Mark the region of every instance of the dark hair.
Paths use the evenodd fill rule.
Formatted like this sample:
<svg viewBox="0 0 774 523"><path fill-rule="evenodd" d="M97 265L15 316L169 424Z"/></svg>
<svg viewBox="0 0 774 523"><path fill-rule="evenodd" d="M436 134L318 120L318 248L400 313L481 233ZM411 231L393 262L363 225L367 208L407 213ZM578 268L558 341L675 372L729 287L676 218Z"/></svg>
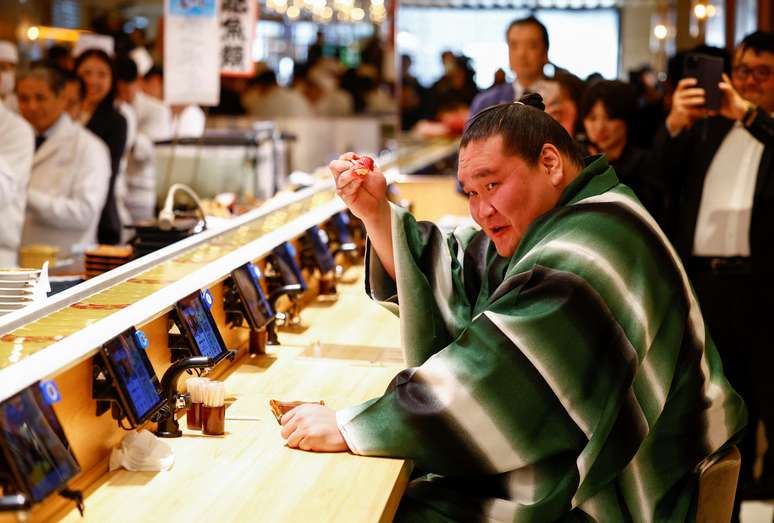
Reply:
<svg viewBox="0 0 774 523"><path fill-rule="evenodd" d="M44 81L52 92L58 96L62 91L65 85L65 76L59 68L52 67L41 62L37 62L32 64L27 68L20 69L17 74L17 87L25 79L32 78Z"/></svg>
<svg viewBox="0 0 774 523"><path fill-rule="evenodd" d="M499 134L503 140L503 149L505 153L518 156L531 166L537 164L544 144L549 143L553 145L573 163L579 166L583 166L583 157L578 145L562 126L544 111L545 107L541 96L536 93L530 93L520 98L518 102L514 102L491 106L479 112L468 123L462 137L460 148L466 147L469 143L488 139Z"/></svg>
<svg viewBox="0 0 774 523"><path fill-rule="evenodd" d="M124 56L116 59L115 64L116 80L125 83L131 83L137 80L139 74L137 65L135 61L128 57Z"/></svg>
<svg viewBox="0 0 774 523"><path fill-rule="evenodd" d="M616 80L601 80L588 87L583 97L579 112L581 119L585 119L597 102L601 101L608 115L612 119L619 119L625 121L629 127L636 115L638 107L636 93L634 87L627 83Z"/></svg>
<svg viewBox="0 0 774 523"><path fill-rule="evenodd" d="M563 96L569 97L577 108L575 120L573 124L573 129L576 133L581 131L582 127L582 119L580 115L581 103L587 87L585 82L573 74L565 71L557 71L553 79L558 83Z"/></svg>
<svg viewBox="0 0 774 523"><path fill-rule="evenodd" d="M265 86L272 86L277 85L277 80L276 75L273 70L267 69L256 76L254 80L254 85Z"/></svg>
<svg viewBox="0 0 774 523"><path fill-rule="evenodd" d="M86 88L85 84L82 78L78 76L73 72L69 71L65 73L65 83L74 82L78 84L79 98L81 101L85 98Z"/></svg>
<svg viewBox="0 0 774 523"><path fill-rule="evenodd" d="M535 16L531 15L530 16L512 21L509 25L506 31L506 41L508 36L508 35L513 27L532 24L540 30L543 42L545 46L546 52L549 48L549 39L548 32L544 24L542 24Z"/></svg>
<svg viewBox="0 0 774 523"><path fill-rule="evenodd" d="M154 76L158 76L162 78L163 78L163 69L162 67L157 65L153 65L145 74L143 77L146 80L148 80Z"/></svg>
<svg viewBox="0 0 774 523"><path fill-rule="evenodd" d="M774 53L774 32L768 31L755 31L744 38L739 46L743 50L753 50L757 55L763 52Z"/></svg>
<svg viewBox="0 0 774 523"><path fill-rule="evenodd" d="M53 66L58 66L58 61L62 59L66 59L69 57L70 53L69 49L62 45L57 44L52 46L47 53L47 63Z"/></svg>
<svg viewBox="0 0 774 523"><path fill-rule="evenodd" d="M115 63L105 51L101 49L87 49L80 54L76 59L73 70L77 75L79 67L88 59L95 58L103 62L109 68L111 75L111 84L110 89L103 100L98 105L109 104L112 108L115 98L117 77L115 69Z"/></svg>

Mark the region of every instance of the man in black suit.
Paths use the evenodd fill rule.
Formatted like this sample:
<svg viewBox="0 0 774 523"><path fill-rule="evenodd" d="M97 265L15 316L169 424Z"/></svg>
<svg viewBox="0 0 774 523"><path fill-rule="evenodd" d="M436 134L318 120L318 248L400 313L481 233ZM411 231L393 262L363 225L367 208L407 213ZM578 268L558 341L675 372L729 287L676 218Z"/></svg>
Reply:
<svg viewBox="0 0 774 523"><path fill-rule="evenodd" d="M774 498L774 317L774 161L774 33L759 31L745 37L735 54L731 80L726 75L720 85L724 100L719 112L711 113L704 108L705 94L694 78L684 78L678 84L662 138L665 172L671 198L670 238L684 260L703 311L707 328L719 350L728 379L748 404L750 418L746 438L739 444L742 454L741 493L747 497ZM753 481L756 431L759 421L763 422L769 443L761 479Z"/></svg>

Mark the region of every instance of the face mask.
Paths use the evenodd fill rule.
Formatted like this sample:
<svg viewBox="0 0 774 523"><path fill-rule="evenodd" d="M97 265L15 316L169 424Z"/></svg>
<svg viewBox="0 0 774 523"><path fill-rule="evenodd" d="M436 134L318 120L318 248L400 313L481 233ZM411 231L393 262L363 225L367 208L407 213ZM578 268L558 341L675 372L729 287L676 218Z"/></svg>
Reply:
<svg viewBox="0 0 774 523"><path fill-rule="evenodd" d="M14 71L4 71L0 73L0 96L6 96L14 91L15 83L15 76Z"/></svg>

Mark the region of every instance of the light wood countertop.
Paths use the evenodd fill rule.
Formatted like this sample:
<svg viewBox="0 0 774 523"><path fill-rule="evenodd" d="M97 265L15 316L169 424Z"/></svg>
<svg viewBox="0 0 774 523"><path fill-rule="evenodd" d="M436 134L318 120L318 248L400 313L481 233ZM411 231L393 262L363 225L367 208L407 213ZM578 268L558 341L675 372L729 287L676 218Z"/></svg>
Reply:
<svg viewBox="0 0 774 523"><path fill-rule="evenodd" d="M397 319L372 302L362 292L362 268L355 268L356 283L341 286L339 301L330 306L318 305L304 310L302 316L309 327L300 334L279 333L283 343L313 339L314 343L270 348L267 355L244 359L226 379L227 393L237 399L226 411L226 435L218 438L186 430L184 417L180 421L184 437L164 440L175 450L175 464L171 471L154 473L130 472L122 469L106 474L86 494L84 520L74 509L53 519L68 522L96 521L127 522L150 521L211 522L250 521L285 522L327 521L346 522L391 521L411 471L410 461L363 457L345 453L312 453L286 448L267 400L323 400L335 410L380 395L395 374L402 369ZM341 324L340 318L349 318L358 313L359 328Z"/></svg>

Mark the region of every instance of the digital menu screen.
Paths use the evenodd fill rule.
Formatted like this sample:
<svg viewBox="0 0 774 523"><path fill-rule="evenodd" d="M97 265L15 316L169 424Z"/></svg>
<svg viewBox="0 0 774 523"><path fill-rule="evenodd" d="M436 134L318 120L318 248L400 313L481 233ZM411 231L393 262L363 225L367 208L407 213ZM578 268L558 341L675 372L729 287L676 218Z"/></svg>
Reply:
<svg viewBox="0 0 774 523"><path fill-rule="evenodd" d="M28 495L31 502L36 503L64 487L68 481L78 473L80 469L68 446L57 420L53 427L49 419L57 419L50 405L36 397L37 384L9 398L0 405L0 447L5 455L5 459L11 468L19 489Z"/></svg>
<svg viewBox="0 0 774 523"><path fill-rule="evenodd" d="M160 386L154 370L146 352L138 347L131 330L113 339L103 346L103 354L108 365L112 376L118 387L131 421L133 425L138 425L145 421L162 405L164 401L160 393Z"/></svg>
<svg viewBox="0 0 774 523"><path fill-rule="evenodd" d="M306 236L313 247L314 256L321 273L325 274L331 272L335 269L335 263L330 253L327 243L327 238L322 235L324 234L318 226L314 226L308 230L307 229Z"/></svg>
<svg viewBox="0 0 774 523"><path fill-rule="evenodd" d="M353 242L352 236L349 229L350 219L346 212L341 212L331 217L331 221L335 228L339 243L344 244Z"/></svg>
<svg viewBox="0 0 774 523"><path fill-rule="evenodd" d="M286 242L278 246L273 249L274 259L277 265L276 268L280 274L285 285L299 284L304 291L308 288L306 282L296 261L295 257L296 253L294 248L291 244Z"/></svg>
<svg viewBox="0 0 774 523"><path fill-rule="evenodd" d="M234 270L231 274L236 286L238 292L247 311L248 321L253 329L260 329L269 323L273 319L274 314L268 302L265 297L256 273L252 271L249 263Z"/></svg>
<svg viewBox="0 0 774 523"><path fill-rule="evenodd" d="M227 350L209 310L203 302L200 293L196 292L178 302L177 308L181 320L189 336L189 340L193 341L195 352L202 356L208 357L214 360L218 360L227 354Z"/></svg>

